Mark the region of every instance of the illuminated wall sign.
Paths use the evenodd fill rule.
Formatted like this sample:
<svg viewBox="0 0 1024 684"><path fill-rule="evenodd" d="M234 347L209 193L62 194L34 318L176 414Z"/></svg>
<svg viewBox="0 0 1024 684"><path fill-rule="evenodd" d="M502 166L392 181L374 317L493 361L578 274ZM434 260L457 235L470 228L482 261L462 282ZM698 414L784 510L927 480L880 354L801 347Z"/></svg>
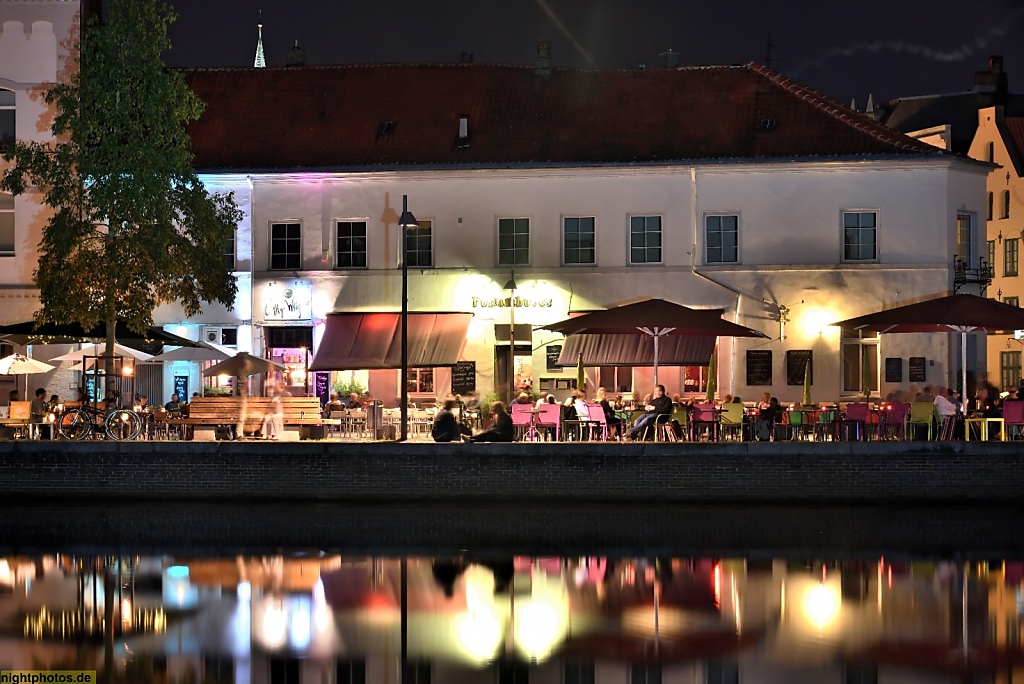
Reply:
<svg viewBox="0 0 1024 684"><path fill-rule="evenodd" d="M311 309L311 286L309 280L296 280L291 282L271 283L265 287L264 320L277 322L296 321L308 321L312 320Z"/></svg>
<svg viewBox="0 0 1024 684"><path fill-rule="evenodd" d="M526 308L530 307L539 308L550 307L554 304L552 298L509 297L501 298L488 298L473 296L471 299L473 308L508 308L514 306L517 308Z"/></svg>

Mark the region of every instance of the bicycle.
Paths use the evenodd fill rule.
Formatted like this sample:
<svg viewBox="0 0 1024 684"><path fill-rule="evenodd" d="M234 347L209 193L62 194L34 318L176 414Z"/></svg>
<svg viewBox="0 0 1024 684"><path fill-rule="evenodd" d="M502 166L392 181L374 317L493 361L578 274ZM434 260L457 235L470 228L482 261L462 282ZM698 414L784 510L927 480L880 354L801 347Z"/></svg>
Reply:
<svg viewBox="0 0 1024 684"><path fill-rule="evenodd" d="M136 439L143 429L142 418L129 409L116 406L109 409L99 409L84 403L81 407L70 408L61 413L56 422L58 432L62 438L74 441L80 441L96 433L105 434L108 439L115 441L128 441Z"/></svg>

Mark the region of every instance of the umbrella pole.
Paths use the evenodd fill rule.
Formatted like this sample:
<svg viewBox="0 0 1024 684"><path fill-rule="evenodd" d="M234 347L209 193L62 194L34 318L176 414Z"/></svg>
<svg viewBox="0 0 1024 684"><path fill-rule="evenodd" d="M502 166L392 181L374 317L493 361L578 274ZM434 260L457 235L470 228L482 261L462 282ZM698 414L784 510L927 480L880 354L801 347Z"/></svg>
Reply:
<svg viewBox="0 0 1024 684"><path fill-rule="evenodd" d="M653 369L654 385L658 385L658 367L659 345L659 337L656 330L653 339L654 348L653 357Z"/></svg>
<svg viewBox="0 0 1024 684"><path fill-rule="evenodd" d="M967 386L967 333L965 330L961 332L961 374L962 372L961 404L966 415L969 400Z"/></svg>

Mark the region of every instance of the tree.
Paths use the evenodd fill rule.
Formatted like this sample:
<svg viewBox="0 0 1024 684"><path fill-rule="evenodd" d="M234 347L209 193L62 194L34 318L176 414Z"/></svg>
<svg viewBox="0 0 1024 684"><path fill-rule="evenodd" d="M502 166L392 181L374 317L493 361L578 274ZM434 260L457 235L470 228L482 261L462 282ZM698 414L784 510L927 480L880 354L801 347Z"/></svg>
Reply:
<svg viewBox="0 0 1024 684"><path fill-rule="evenodd" d="M188 316L198 315L206 301L232 306L237 290L235 279L224 259L224 247L242 216L231 194L208 194L195 172L185 124L198 118L205 106L189 89L181 74L166 70L161 53L170 47L166 28L176 18L171 8L159 0L112 0L105 20L90 17L78 48L77 68L67 81L49 88L43 98L54 111L51 142L16 142L3 153L11 165L0 178L0 189L19 195L34 184L52 211L39 246L39 262L34 274L43 306L36 314L37 322L80 323L85 329L104 321L107 328L107 356L113 356L114 326L119 319L141 334L152 324L152 313L159 304L179 301Z"/></svg>

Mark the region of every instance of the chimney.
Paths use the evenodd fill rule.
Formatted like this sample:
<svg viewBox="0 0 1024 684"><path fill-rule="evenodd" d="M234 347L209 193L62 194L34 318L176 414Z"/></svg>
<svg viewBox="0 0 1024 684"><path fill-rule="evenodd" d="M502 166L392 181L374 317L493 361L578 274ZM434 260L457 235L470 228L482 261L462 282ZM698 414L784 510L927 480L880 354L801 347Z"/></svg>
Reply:
<svg viewBox="0 0 1024 684"><path fill-rule="evenodd" d="M539 76L549 76L551 72L551 41L546 39L537 40L537 49L534 73Z"/></svg>
<svg viewBox="0 0 1024 684"><path fill-rule="evenodd" d="M1005 97L1008 91L1008 80L1007 75L1003 70L1003 55L993 55L988 59L988 71L979 71L975 73L975 80L974 91L981 93L991 93L995 95L997 102Z"/></svg>
<svg viewBox="0 0 1024 684"><path fill-rule="evenodd" d="M458 134L456 142L456 146L459 148L468 148L470 143L469 124L469 115L460 115L459 117Z"/></svg>
<svg viewBox="0 0 1024 684"><path fill-rule="evenodd" d="M301 66L305 65L305 54L303 49L299 47L298 40L296 39L293 47L288 50L285 66L289 67L294 66Z"/></svg>
<svg viewBox="0 0 1024 684"><path fill-rule="evenodd" d="M671 49L659 55L660 59L660 63L663 68L674 68L679 66L680 62L680 54Z"/></svg>
<svg viewBox="0 0 1024 684"><path fill-rule="evenodd" d="M465 64L468 63L473 63L474 59L474 53L469 51L462 51L461 53L460 62Z"/></svg>

